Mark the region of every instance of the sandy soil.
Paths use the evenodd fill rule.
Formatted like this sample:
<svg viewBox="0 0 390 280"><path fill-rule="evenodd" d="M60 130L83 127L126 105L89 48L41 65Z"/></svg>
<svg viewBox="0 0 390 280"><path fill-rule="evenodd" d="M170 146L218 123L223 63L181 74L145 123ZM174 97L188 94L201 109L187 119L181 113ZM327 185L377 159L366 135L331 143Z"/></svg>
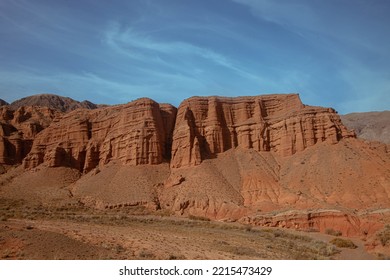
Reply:
<svg viewBox="0 0 390 280"><path fill-rule="evenodd" d="M7 259L374 259L378 256L368 254L364 248L364 243L360 240L352 240L359 247L355 249L337 248L329 243L333 236L317 233L302 232L280 229L266 229L219 222L203 221L169 217L146 216L131 216L118 214L106 215L81 215L75 214L70 220L60 219L10 219L0 222L0 259Z"/></svg>

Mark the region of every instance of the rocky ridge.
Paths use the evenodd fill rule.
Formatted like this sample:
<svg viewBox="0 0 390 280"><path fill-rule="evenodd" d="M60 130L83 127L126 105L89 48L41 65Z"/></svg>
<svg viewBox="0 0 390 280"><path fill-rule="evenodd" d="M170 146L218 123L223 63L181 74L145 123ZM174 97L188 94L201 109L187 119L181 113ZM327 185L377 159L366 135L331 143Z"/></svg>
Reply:
<svg viewBox="0 0 390 280"><path fill-rule="evenodd" d="M124 164L134 165L151 164L159 164L165 161L169 160L171 135L176 113L176 108L166 104L161 105L147 98L143 98L128 104L92 110L76 110L65 115L36 137L31 152L24 160L23 164L25 168L33 168L43 163L50 167L66 166L75 168L85 173L95 168L116 160Z"/></svg>
<svg viewBox="0 0 390 280"><path fill-rule="evenodd" d="M2 99L0 99L0 106L8 105L8 103Z"/></svg>
<svg viewBox="0 0 390 280"><path fill-rule="evenodd" d="M96 109L98 106L87 100L80 102L67 97L60 96L52 94L36 94L38 95L29 96L15 101L10 104L11 109L17 110L19 107L26 106L36 106L45 107L63 112L69 112L78 109L82 108L87 109Z"/></svg>

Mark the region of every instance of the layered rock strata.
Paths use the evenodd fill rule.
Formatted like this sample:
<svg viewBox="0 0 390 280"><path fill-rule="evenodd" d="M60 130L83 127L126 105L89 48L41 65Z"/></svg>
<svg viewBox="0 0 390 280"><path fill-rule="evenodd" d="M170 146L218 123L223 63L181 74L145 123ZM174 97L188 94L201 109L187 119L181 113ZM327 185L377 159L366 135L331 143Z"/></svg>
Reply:
<svg viewBox="0 0 390 280"><path fill-rule="evenodd" d="M298 94L283 94L279 95L265 95L253 97L239 97L235 98L217 97L192 97L182 102L178 109L177 120L173 136L172 156L171 167L175 168L198 165L205 159L214 157L218 154L235 147L241 147L247 149L253 149L257 151L272 151L283 156L289 156L319 142L337 143L340 139L355 136L353 132L349 132L342 124L336 111L330 108L315 107L303 105Z"/></svg>
<svg viewBox="0 0 390 280"><path fill-rule="evenodd" d="M118 161L124 164L134 165L149 164L158 164L169 159L171 136L176 114L176 108L170 105L160 105L151 99L143 98L124 105L109 107L93 110L75 110L63 116L59 121L54 123L46 130L37 136L31 152L24 160L24 167L32 168L44 163L50 166L67 166L79 169L82 172L87 172L100 165L104 165L111 161Z"/></svg>

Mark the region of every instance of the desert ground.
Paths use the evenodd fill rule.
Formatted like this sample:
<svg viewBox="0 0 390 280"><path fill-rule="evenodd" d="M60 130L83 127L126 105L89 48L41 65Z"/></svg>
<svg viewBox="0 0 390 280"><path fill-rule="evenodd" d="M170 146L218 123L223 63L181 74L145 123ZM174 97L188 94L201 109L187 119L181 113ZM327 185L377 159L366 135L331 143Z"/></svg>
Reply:
<svg viewBox="0 0 390 280"><path fill-rule="evenodd" d="M144 259L335 259L385 259L389 257L382 252L369 250L367 240L339 237L337 232L324 233L260 227L225 222L211 221L205 218L192 216L187 218L175 217L164 211L151 215L147 209L139 206L122 209L101 211L86 209L76 204L59 207L28 206L21 201L2 200L0 212L0 258L9 260L24 259ZM390 230L386 233L390 240Z"/></svg>

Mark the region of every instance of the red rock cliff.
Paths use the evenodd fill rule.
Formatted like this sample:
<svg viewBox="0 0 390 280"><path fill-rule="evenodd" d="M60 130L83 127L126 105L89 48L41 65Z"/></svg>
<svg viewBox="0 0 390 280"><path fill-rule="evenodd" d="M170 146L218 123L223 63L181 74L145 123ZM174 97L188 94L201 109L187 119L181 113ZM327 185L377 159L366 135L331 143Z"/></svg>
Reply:
<svg viewBox="0 0 390 280"><path fill-rule="evenodd" d="M252 148L257 151L273 151L283 156L291 155L317 143L325 141L335 143L344 137L353 137L354 135L343 126L338 115L333 109L303 105L298 94L282 94L278 95L265 95L253 97L239 97L235 98L217 97L192 97L182 102L178 109L177 119L173 136L171 167L176 168L197 165L204 159L214 157L218 154L235 147Z"/></svg>
<svg viewBox="0 0 390 280"><path fill-rule="evenodd" d="M29 169L45 162L49 166L70 166L78 169L83 172L87 172L99 165L103 165L111 161L117 160L124 164L134 165L147 164L158 164L169 159L171 136L177 109L170 105L160 105L151 99L143 98L127 104L92 110L81 109L71 112L63 116L58 122L54 122L50 127L37 136L31 152L24 160L24 166Z"/></svg>
<svg viewBox="0 0 390 280"><path fill-rule="evenodd" d="M60 117L60 113L54 110L47 108L43 108L35 106L22 106L15 110L10 109L7 105L0 108L0 164L16 164L21 163L23 159L30 151L33 141L38 133L50 125L54 118Z"/></svg>

